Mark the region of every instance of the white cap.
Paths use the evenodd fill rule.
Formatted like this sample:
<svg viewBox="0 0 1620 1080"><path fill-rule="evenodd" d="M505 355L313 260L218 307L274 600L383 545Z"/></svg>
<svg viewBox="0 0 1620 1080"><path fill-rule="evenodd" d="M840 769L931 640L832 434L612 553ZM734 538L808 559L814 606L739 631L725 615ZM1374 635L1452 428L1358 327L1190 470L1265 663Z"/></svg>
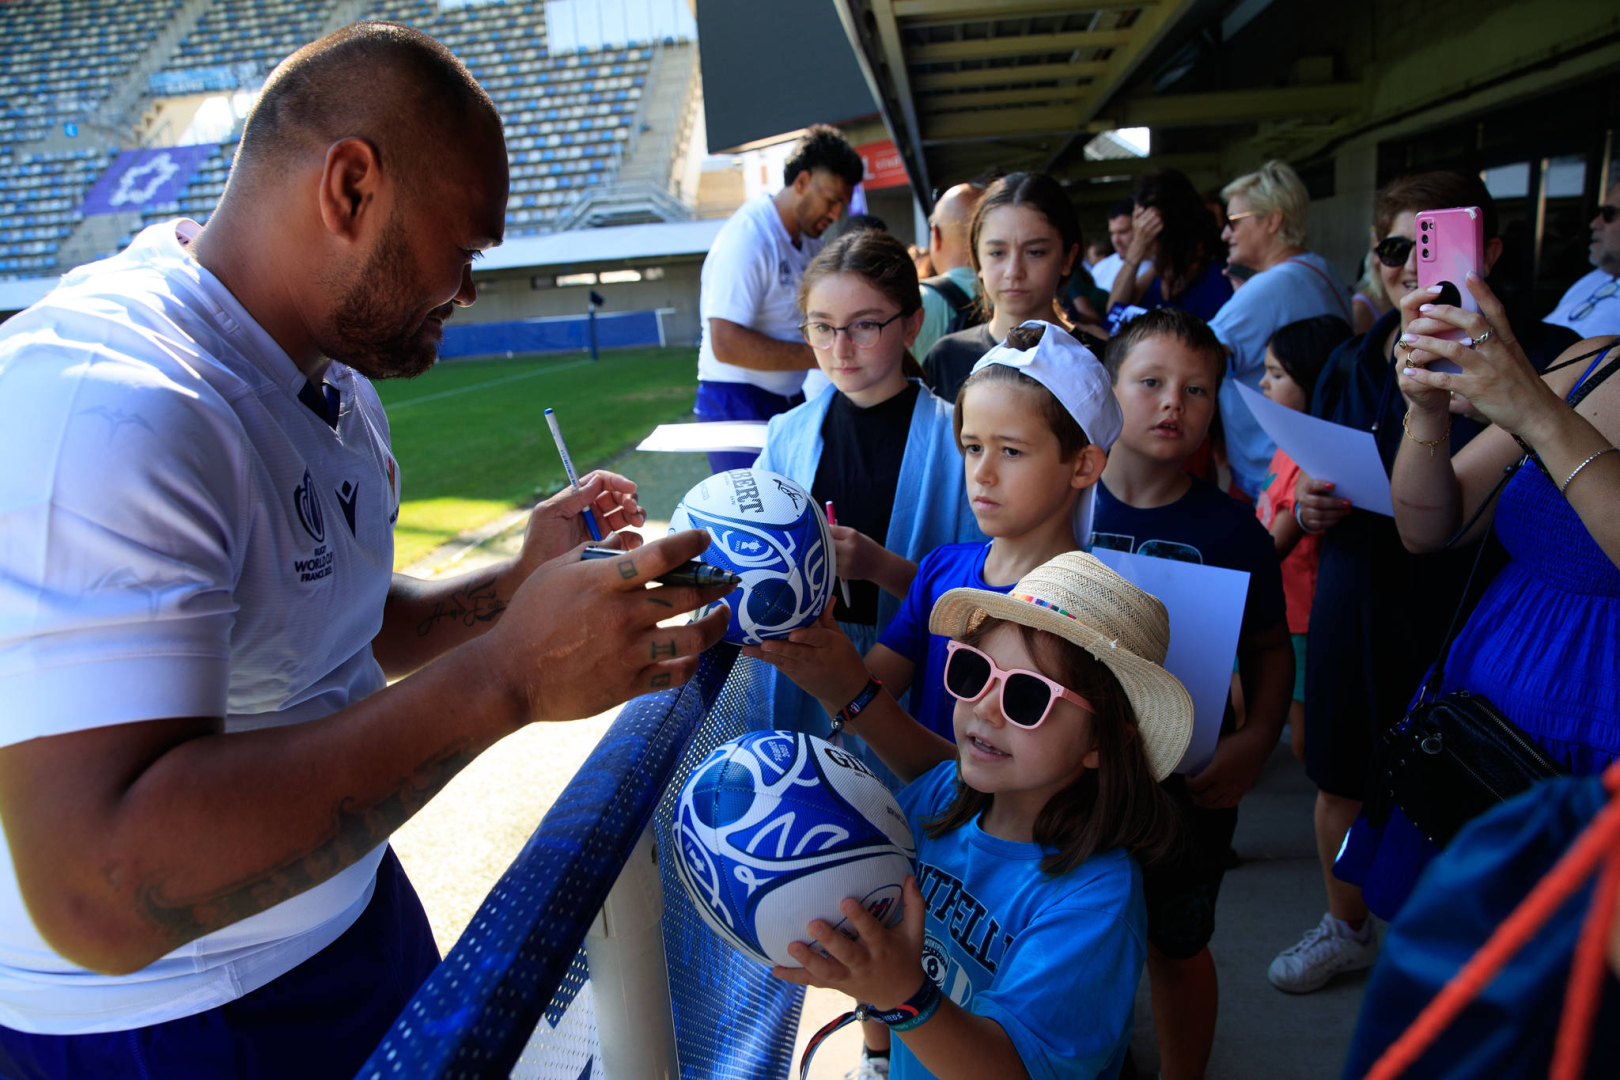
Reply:
<svg viewBox="0 0 1620 1080"><path fill-rule="evenodd" d="M1123 418L1108 373L1096 355L1059 326L1032 319L1021 326L1045 329L1039 341L1032 349L1020 350L1004 343L996 345L979 360L971 370L976 373L990 364L1006 365L1035 380L1051 392L1077 422L1091 443L1107 451L1123 429ZM1095 483L1082 491L1074 509L1073 532L1082 551L1090 545L1095 497Z"/></svg>

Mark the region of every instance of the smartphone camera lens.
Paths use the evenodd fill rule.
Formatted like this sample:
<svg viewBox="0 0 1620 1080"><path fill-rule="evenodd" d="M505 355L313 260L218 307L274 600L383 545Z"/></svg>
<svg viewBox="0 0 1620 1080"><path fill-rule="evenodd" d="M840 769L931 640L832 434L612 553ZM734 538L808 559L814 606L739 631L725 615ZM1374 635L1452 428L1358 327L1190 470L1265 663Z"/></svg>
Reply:
<svg viewBox="0 0 1620 1080"><path fill-rule="evenodd" d="M1432 226L1432 222L1428 220L1424 220L1421 224L1421 228L1426 231L1430 230Z"/></svg>
<svg viewBox="0 0 1620 1080"><path fill-rule="evenodd" d="M1422 258L1427 259L1430 257L1429 249L1425 247L1421 250L1421 254Z"/></svg>

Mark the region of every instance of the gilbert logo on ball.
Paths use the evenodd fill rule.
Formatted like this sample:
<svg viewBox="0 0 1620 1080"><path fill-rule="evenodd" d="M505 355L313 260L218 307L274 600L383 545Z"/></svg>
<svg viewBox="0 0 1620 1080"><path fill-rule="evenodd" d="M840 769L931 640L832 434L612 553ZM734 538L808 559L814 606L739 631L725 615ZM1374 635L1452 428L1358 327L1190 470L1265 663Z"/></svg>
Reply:
<svg viewBox="0 0 1620 1080"><path fill-rule="evenodd" d="M805 489L787 477L751 467L715 474L688 491L671 516L671 532L698 527L710 532L711 543L701 560L738 574L743 584L724 601L732 616L724 639L740 645L755 645L767 638L778 638L817 620L831 598L836 573L835 554L824 515Z"/></svg>
<svg viewBox="0 0 1620 1080"><path fill-rule="evenodd" d="M852 897L884 924L894 926L902 915L901 892L905 877L913 872L914 843L903 813L885 786L856 758L825 741L802 733L767 731L748 734L718 746L692 774L682 790L675 813L676 873L705 922L729 944L762 963L799 967L786 949L793 940L812 944L805 927L817 917L852 934L839 904Z"/></svg>

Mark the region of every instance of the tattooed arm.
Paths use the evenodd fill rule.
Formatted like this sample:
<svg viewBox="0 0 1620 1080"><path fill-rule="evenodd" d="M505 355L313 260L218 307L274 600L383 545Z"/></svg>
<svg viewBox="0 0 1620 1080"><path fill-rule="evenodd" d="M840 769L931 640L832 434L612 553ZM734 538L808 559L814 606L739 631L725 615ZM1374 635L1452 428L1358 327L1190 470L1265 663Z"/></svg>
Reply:
<svg viewBox="0 0 1620 1080"><path fill-rule="evenodd" d="M636 501L636 484L617 474L601 470L582 476L579 492L566 488L537 506L527 526L520 556L481 570L444 580L425 580L395 573L385 607L382 628L373 640L373 653L390 679L406 675L455 647L484 633L500 618L514 593L537 568L589 539L581 511L590 505L605 531L644 524L645 517ZM633 548L641 543L636 533L624 532L608 537L604 544Z"/></svg>
<svg viewBox="0 0 1620 1080"><path fill-rule="evenodd" d="M251 916L328 879L382 842L483 749L527 722L592 716L640 692L683 683L695 669L699 652L725 632L724 609L690 625L660 628L657 622L721 597L726 588L645 587L659 574L701 553L709 538L689 530L612 560L549 565L528 578L510 599L497 625L408 678L323 719L227 736L218 718L174 718L105 726L0 747L0 814L23 899L42 937L68 961L114 975L136 971L190 940Z"/></svg>

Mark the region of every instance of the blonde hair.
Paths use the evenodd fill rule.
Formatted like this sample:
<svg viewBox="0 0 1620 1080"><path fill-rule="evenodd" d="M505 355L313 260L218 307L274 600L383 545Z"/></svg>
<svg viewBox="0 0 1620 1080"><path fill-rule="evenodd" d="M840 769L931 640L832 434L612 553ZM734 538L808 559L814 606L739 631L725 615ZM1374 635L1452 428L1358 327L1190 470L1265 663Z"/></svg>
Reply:
<svg viewBox="0 0 1620 1080"><path fill-rule="evenodd" d="M1242 196L1250 209L1260 219L1275 213L1283 215L1278 237L1289 246L1303 247L1305 243L1309 195L1299 176L1287 163L1277 160L1266 161L1259 170L1239 177L1225 186L1220 194L1229 201L1233 196Z"/></svg>

